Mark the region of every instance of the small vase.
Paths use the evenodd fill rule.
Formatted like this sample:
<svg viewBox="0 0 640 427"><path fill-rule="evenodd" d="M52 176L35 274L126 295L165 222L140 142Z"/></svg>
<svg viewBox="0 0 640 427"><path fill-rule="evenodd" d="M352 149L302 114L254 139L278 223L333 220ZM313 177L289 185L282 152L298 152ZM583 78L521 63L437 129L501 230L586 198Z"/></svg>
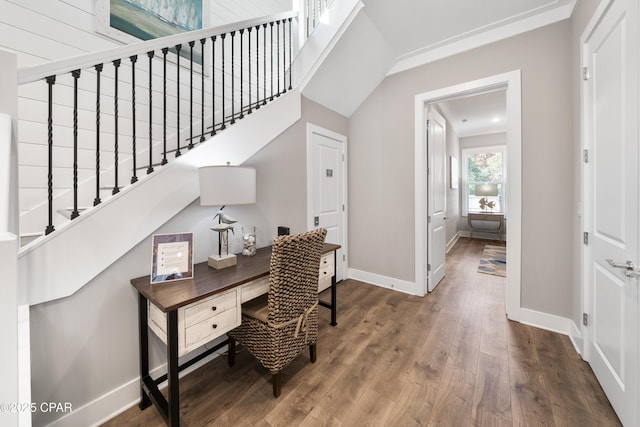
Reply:
<svg viewBox="0 0 640 427"><path fill-rule="evenodd" d="M243 242L243 246L242 255L247 256L252 256L256 254L256 231L255 226L246 226L242 228Z"/></svg>

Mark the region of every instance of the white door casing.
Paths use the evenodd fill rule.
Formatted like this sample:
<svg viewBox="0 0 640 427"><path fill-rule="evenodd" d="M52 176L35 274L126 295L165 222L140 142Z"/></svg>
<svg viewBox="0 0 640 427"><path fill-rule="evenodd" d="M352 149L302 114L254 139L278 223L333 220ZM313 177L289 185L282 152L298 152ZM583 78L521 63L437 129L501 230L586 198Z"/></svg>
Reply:
<svg viewBox="0 0 640 427"><path fill-rule="evenodd" d="M307 180L308 230L320 227L327 228L326 242L338 244L343 247L336 252L336 280L341 280L345 277L346 248L347 244L346 221L346 168L345 153L346 137L333 132L311 124L307 124Z"/></svg>
<svg viewBox="0 0 640 427"><path fill-rule="evenodd" d="M583 311L588 314L588 325L581 328L585 339L584 354L623 424L631 426L638 424L638 369L640 357L638 351L638 279L627 277L624 269L612 267L606 259L619 263L633 262L637 267L639 260L638 204L639 200L638 167L640 160L638 146L638 8L636 0L615 0L602 3L584 34L582 40L583 81L582 96L583 147L587 158L583 170L583 230L588 233L588 242L583 248Z"/></svg>
<svg viewBox="0 0 640 427"><path fill-rule="evenodd" d="M509 218L509 243L507 247L507 257L509 261L507 265L506 308L509 319L541 324L540 319L531 317L527 311L521 307L521 254L522 200L521 188L522 176L521 164L522 152L521 99L521 81L520 70L516 70L451 86L416 95L414 108L415 118L414 154L415 162L414 190L415 200L415 271L416 293L423 296L427 293L427 268L426 257L428 234L426 229L427 203L427 177L426 173L427 165L425 147L426 118L425 109L427 105L451 98L474 94L494 89L506 89L507 99L507 152L509 159L507 170L509 185L506 189Z"/></svg>
<svg viewBox="0 0 640 427"><path fill-rule="evenodd" d="M430 106L428 112L426 139L428 168L427 175L427 208L428 216L427 225L428 235L427 252L428 274L428 291L432 292L445 276L446 228L445 229L446 208L446 123L443 117Z"/></svg>

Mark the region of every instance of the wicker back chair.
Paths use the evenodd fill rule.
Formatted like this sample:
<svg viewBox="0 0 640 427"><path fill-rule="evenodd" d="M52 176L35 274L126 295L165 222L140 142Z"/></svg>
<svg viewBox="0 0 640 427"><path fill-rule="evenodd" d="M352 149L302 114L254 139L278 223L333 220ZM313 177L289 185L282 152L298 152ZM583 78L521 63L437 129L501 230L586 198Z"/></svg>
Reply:
<svg viewBox="0 0 640 427"><path fill-rule="evenodd" d="M270 264L270 285L268 294L249 301L242 306L242 324L228 333L229 341L228 363L232 367L235 362L235 342L239 341L272 375L274 397L280 396L280 371L296 357L305 347L309 345L311 362L316 361L316 345L318 334L318 276L321 253L327 229L317 229L312 231L295 235L278 237L274 240Z"/></svg>

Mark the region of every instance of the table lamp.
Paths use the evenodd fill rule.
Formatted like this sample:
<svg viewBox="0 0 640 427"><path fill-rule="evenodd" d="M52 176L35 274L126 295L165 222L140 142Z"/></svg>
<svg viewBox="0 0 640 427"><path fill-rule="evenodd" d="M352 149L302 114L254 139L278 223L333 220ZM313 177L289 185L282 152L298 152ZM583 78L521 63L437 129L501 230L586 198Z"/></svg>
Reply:
<svg viewBox="0 0 640 427"><path fill-rule="evenodd" d="M254 168L225 165L207 166L199 168L200 202L201 206L221 206L214 219L218 217L218 223L211 230L218 232L218 253L210 256L208 260L208 265L213 268L220 269L238 264L235 254L229 254L228 245L228 233L230 229L234 233L233 224L236 220L223 212L224 207L228 205L251 204L256 202L256 172Z"/></svg>
<svg viewBox="0 0 640 427"><path fill-rule="evenodd" d="M492 210L495 206L495 201L488 201L487 197L498 197L498 188L497 184L484 184L476 184L475 195L478 196L482 196L479 202L480 206L483 211L486 211L487 206Z"/></svg>

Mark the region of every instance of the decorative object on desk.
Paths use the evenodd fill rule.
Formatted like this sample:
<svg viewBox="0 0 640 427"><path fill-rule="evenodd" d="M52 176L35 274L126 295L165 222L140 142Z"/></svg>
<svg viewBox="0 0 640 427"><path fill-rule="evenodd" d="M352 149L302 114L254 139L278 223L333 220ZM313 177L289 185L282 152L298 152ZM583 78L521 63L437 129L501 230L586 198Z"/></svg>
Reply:
<svg viewBox="0 0 640 427"><path fill-rule="evenodd" d="M232 266L237 264L237 256L228 252L228 233L230 229L234 233L233 224L238 221L222 211L228 205L247 204L256 203L256 172L254 168L227 165L225 166L207 166L199 168L200 196L200 206L222 206L214 218L218 218L218 224L210 229L218 233L218 255L211 255L208 259L209 266L218 269ZM222 250L223 244L225 248L224 255Z"/></svg>
<svg viewBox="0 0 640 427"><path fill-rule="evenodd" d="M476 184L475 193L476 196L482 196L479 202L481 210L485 211L488 207L492 211L495 206L495 202L488 199L488 197L498 197L498 188L497 184Z"/></svg>
<svg viewBox="0 0 640 427"><path fill-rule="evenodd" d="M243 246L242 255L248 256L252 256L256 254L256 230L255 226L244 226L242 228L243 242Z"/></svg>
<svg viewBox="0 0 640 427"><path fill-rule="evenodd" d="M490 274L499 276L506 277L506 246L485 245L478 269L480 273Z"/></svg>
<svg viewBox="0 0 640 427"><path fill-rule="evenodd" d="M193 233L180 233L178 234L161 234L153 235L152 242L152 260L151 283L157 283L175 280L187 279L193 277Z"/></svg>

